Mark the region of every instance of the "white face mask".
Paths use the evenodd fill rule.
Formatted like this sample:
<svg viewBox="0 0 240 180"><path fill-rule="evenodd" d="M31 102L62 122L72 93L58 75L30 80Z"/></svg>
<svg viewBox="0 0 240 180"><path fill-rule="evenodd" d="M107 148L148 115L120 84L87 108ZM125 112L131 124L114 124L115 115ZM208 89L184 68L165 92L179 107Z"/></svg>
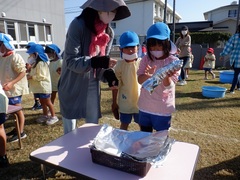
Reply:
<svg viewBox="0 0 240 180"><path fill-rule="evenodd" d="M31 65L35 63L36 62L36 58L35 58L32 56L30 56L27 61L27 63Z"/></svg>
<svg viewBox="0 0 240 180"><path fill-rule="evenodd" d="M164 54L164 52L162 51L150 51L150 52L155 58L159 58L163 56Z"/></svg>
<svg viewBox="0 0 240 180"><path fill-rule="evenodd" d="M184 37L186 35L188 31L186 30L182 30L181 32Z"/></svg>
<svg viewBox="0 0 240 180"><path fill-rule="evenodd" d="M104 12L100 11L102 12L98 12L99 16L99 19L105 24L109 24L114 18L116 14L117 13L111 12Z"/></svg>
<svg viewBox="0 0 240 180"><path fill-rule="evenodd" d="M122 53L122 58L126 60L133 60L137 58L138 58L138 54L136 53L134 53L130 55L128 54Z"/></svg>

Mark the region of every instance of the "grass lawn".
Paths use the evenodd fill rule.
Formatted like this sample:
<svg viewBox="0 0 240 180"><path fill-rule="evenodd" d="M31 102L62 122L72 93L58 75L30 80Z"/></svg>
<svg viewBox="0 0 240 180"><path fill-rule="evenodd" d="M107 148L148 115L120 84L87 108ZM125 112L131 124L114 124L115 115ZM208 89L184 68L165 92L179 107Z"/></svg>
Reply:
<svg viewBox="0 0 240 180"><path fill-rule="evenodd" d="M176 86L176 111L173 115L172 122L172 126L170 130L170 136L174 139L199 145L201 150L194 178L194 180L236 180L240 179L240 90L233 94L226 93L225 98L213 99L203 97L201 87L205 85L226 87L228 90L231 84L223 84L219 82L219 72L215 71L216 75L216 79L204 80L204 72L200 70L191 70L187 86ZM9 179L13 180L24 179L42 179L42 175L40 165L29 160L29 154L36 149L50 142L63 134L62 122L60 121L51 126L36 123L36 118L42 114L42 111L32 111L31 108L33 104L33 94L23 96L23 106L26 120L25 125L25 131L28 137L22 140L23 144L23 149L19 150L16 142L7 144L7 152L11 166L4 169L0 169L0 179ZM100 120L100 124L107 123L115 127L119 127L119 121L115 120L111 112L111 92L104 83L102 86L102 112L103 116ZM53 172L48 175L48 179L75 179L75 178L61 172ZM11 131L14 125L12 116L10 119L5 124L6 132ZM138 125L131 123L129 130L139 130ZM61 119L59 111L58 100L55 105L57 116ZM84 121L79 121L78 125L84 124Z"/></svg>

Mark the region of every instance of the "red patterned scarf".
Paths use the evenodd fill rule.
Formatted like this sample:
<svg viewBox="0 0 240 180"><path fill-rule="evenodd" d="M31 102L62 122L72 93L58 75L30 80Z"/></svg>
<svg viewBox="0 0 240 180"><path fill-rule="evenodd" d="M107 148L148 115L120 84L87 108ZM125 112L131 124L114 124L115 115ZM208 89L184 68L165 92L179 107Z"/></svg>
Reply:
<svg viewBox="0 0 240 180"><path fill-rule="evenodd" d="M105 54L106 47L110 39L109 35L106 33L105 32L106 27L107 29L107 24L105 24L100 20L97 18L96 17L95 23L95 27L97 34L92 34L92 39L90 44L89 51L90 56L95 56L97 55L104 56ZM100 52L98 55L97 48L98 47Z"/></svg>

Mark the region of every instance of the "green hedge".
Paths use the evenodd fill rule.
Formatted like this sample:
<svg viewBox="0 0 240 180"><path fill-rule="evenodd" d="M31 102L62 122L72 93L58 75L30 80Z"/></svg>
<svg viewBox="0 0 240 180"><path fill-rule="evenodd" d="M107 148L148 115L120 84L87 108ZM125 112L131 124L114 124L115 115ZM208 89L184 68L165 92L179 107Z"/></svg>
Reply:
<svg viewBox="0 0 240 180"><path fill-rule="evenodd" d="M211 43L215 43L219 41L226 41L230 38L232 34L230 33L214 32L192 32L194 33L190 33L191 37L192 44L196 44ZM180 36L176 36L176 40L178 37Z"/></svg>

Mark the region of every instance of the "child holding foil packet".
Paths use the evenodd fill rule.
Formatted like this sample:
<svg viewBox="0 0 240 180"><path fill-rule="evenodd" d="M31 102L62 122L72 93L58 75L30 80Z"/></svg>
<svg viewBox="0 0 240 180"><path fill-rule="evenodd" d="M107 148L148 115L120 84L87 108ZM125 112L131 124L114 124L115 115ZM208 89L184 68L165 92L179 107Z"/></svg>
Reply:
<svg viewBox="0 0 240 180"><path fill-rule="evenodd" d="M179 72L180 68L176 69L167 71L161 83L156 87L155 87L153 92L151 93L146 89L142 87L138 103L139 111L139 123L141 131L150 132L154 130L158 131L167 130L171 127L171 115L175 110L175 85L178 80ZM177 49L175 45L170 40L170 31L168 27L165 23L159 22L154 24L148 29L147 34L147 55L142 58L139 68L137 72L138 77L138 81L141 85L148 79L152 77L155 72L164 67L179 60L174 54L176 53Z"/></svg>

